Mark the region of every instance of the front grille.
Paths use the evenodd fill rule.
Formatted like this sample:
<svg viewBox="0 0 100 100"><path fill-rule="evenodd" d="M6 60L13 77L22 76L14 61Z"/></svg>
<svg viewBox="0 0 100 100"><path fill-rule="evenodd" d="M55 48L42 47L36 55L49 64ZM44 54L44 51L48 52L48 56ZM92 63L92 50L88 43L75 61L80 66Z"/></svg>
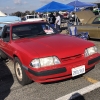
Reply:
<svg viewBox="0 0 100 100"><path fill-rule="evenodd" d="M74 61L82 57L82 55L80 54L72 56L69 57L61 58L61 61L64 62L69 61L73 61L74 59Z"/></svg>

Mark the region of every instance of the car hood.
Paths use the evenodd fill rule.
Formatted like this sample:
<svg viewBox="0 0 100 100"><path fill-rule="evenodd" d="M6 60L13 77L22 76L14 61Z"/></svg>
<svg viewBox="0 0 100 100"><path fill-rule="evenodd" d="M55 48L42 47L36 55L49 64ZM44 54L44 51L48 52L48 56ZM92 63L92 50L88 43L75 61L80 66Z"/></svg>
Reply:
<svg viewBox="0 0 100 100"><path fill-rule="evenodd" d="M82 10L84 11L80 11L76 12L76 14L82 24L86 24L89 20L90 19L96 15L91 11L89 10Z"/></svg>
<svg viewBox="0 0 100 100"><path fill-rule="evenodd" d="M88 42L87 41L87 40L80 39L78 38L65 35L60 34L56 34L56 35L43 36L39 37L41 36L34 38L27 38L15 40L14 45L16 48L20 48L28 54L34 55L35 53L35 57L37 54L37 57L53 56L55 55L56 56L62 57L69 56L67 57L71 56L84 53L85 48L87 48L94 45L92 44L94 43Z"/></svg>

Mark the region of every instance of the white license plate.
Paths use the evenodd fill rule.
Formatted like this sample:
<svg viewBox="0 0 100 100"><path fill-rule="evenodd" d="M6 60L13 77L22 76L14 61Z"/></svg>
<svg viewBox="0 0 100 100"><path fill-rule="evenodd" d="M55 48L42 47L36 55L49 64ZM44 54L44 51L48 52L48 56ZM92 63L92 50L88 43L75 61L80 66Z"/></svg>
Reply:
<svg viewBox="0 0 100 100"><path fill-rule="evenodd" d="M80 66L75 68L72 68L72 77L85 73L85 65Z"/></svg>

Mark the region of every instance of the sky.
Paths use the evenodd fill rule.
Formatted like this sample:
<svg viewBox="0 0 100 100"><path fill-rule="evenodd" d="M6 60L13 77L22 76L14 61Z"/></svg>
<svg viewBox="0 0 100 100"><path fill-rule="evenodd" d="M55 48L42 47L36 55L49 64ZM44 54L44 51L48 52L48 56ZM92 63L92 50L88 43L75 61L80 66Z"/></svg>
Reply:
<svg viewBox="0 0 100 100"><path fill-rule="evenodd" d="M66 4L71 2L75 0L0 0L0 11L2 11L4 13L10 14L18 11L25 12L26 10L31 11L35 10L51 2L51 1L55 1L61 3ZM96 2L100 2L100 0L78 0L84 2L90 2L92 3Z"/></svg>

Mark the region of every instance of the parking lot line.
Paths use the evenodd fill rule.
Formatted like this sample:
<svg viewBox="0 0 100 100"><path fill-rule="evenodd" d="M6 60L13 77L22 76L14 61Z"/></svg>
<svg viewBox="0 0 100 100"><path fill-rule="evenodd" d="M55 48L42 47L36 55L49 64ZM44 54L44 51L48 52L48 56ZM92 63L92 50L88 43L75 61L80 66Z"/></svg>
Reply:
<svg viewBox="0 0 100 100"><path fill-rule="evenodd" d="M83 76L83 78L84 78L91 83L93 83L93 84L98 82L98 80L96 80L87 76Z"/></svg>
<svg viewBox="0 0 100 100"><path fill-rule="evenodd" d="M73 92L61 97L55 100L70 100L74 99L79 96L82 95L87 94L85 93L91 92L91 91L96 89L100 87L100 81L96 83L88 86L79 90Z"/></svg>

